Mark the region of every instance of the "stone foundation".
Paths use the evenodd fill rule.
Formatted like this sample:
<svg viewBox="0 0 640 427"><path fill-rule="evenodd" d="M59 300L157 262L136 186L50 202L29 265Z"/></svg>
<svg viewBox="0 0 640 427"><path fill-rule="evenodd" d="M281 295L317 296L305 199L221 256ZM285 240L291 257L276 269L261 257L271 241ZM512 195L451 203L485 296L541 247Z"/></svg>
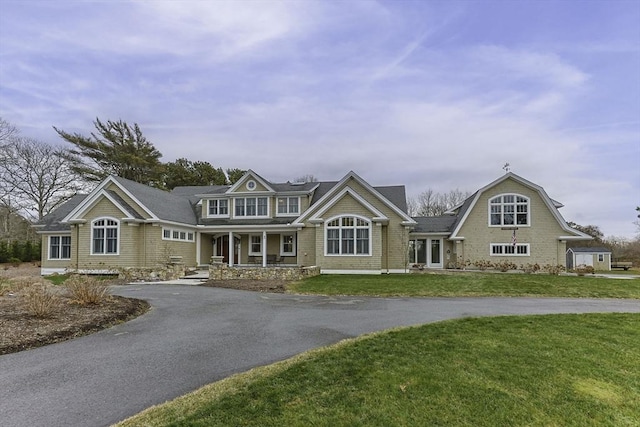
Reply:
<svg viewBox="0 0 640 427"><path fill-rule="evenodd" d="M164 266L148 267L136 267L126 268L119 271L119 278L128 281L158 281L175 280L185 276L186 272L186 266L182 263L177 262L175 263L171 263Z"/></svg>
<svg viewBox="0 0 640 427"><path fill-rule="evenodd" d="M263 280L274 280L295 281L310 277L316 276L320 274L320 268L315 266L309 267L230 267L224 264L216 264L209 266L209 280L227 280L240 279Z"/></svg>

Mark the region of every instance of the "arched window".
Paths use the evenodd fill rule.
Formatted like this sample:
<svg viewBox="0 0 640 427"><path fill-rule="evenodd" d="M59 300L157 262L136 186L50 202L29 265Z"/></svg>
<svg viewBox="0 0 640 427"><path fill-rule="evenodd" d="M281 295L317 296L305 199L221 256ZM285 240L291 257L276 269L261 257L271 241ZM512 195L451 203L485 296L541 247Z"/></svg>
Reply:
<svg viewBox="0 0 640 427"><path fill-rule="evenodd" d="M370 255L370 246L371 222L363 218L354 216L342 216L329 220L326 224L326 242L325 249L327 255Z"/></svg>
<svg viewBox="0 0 640 427"><path fill-rule="evenodd" d="M516 194L504 194L494 197L489 200L489 226L526 226L530 225L530 202L528 197Z"/></svg>
<svg viewBox="0 0 640 427"><path fill-rule="evenodd" d="M102 218L92 221L92 241L91 254L106 254L117 255L119 251L118 239L119 223L117 220L109 218Z"/></svg>

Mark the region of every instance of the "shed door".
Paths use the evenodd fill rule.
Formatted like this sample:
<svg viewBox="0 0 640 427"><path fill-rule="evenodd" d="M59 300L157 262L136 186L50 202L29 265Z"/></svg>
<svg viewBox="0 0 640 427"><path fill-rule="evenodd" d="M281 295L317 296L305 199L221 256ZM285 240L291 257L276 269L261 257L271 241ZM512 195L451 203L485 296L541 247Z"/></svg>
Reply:
<svg viewBox="0 0 640 427"><path fill-rule="evenodd" d="M591 253L583 254L580 253L576 254L576 266L581 265L593 266L593 256Z"/></svg>

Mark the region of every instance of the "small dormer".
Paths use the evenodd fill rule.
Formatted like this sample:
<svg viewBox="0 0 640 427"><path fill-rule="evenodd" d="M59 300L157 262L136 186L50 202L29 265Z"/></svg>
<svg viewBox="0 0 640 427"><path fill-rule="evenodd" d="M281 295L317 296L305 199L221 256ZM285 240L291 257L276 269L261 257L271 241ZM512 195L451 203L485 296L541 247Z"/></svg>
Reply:
<svg viewBox="0 0 640 427"><path fill-rule="evenodd" d="M227 190L227 194L246 193L276 193L269 183L259 175L251 170L248 170L242 178L241 178Z"/></svg>

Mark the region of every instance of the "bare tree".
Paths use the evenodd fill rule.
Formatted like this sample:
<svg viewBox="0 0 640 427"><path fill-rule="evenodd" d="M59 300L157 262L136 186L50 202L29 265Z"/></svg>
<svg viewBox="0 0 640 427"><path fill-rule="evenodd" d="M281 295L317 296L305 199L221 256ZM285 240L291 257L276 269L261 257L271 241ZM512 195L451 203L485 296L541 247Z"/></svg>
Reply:
<svg viewBox="0 0 640 427"><path fill-rule="evenodd" d="M24 213L34 219L40 219L77 193L81 186L81 182L64 159L68 154L65 149L28 138L11 138L10 142L0 147L0 202L11 211Z"/></svg>
<svg viewBox="0 0 640 427"><path fill-rule="evenodd" d="M0 147L6 144L18 135L18 129L13 125L8 122L1 117L0 118Z"/></svg>
<svg viewBox="0 0 640 427"><path fill-rule="evenodd" d="M437 216L442 215L448 210L461 203L470 196L470 192L464 192L458 189L452 190L446 193L438 193L430 188L421 193L414 199L409 199L408 202L409 211L412 216Z"/></svg>
<svg viewBox="0 0 640 427"><path fill-rule="evenodd" d="M293 182L302 182L307 183L314 182L318 182L318 179L312 174L308 174L304 175L294 179Z"/></svg>

